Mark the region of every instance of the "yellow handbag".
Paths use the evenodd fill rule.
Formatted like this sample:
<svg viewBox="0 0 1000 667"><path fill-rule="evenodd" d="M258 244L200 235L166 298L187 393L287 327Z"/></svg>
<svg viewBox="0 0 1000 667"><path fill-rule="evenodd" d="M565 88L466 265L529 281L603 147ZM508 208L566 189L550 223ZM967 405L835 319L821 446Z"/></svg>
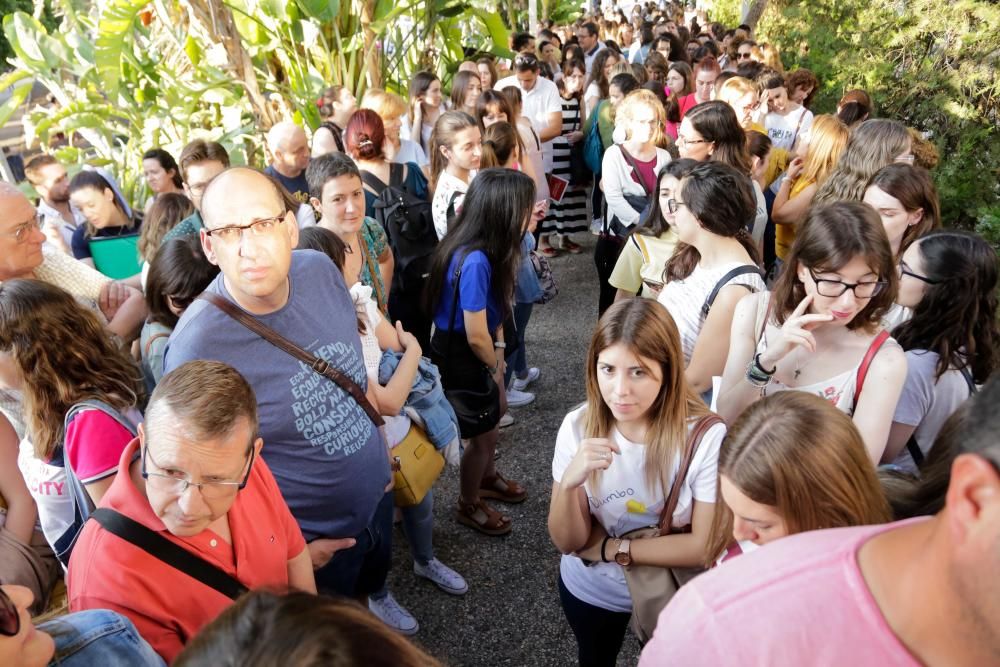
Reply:
<svg viewBox="0 0 1000 667"><path fill-rule="evenodd" d="M399 507L408 507L420 503L436 481L444 467L445 461L443 456L428 439L423 429L412 423L406 437L392 448L392 454L399 467L394 473L394 504Z"/></svg>

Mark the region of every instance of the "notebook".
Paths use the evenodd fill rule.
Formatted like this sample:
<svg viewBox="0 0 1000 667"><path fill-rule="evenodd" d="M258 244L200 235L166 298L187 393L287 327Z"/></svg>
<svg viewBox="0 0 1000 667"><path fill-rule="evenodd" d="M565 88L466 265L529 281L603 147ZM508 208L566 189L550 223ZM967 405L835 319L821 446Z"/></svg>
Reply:
<svg viewBox="0 0 1000 667"><path fill-rule="evenodd" d="M113 279L122 279L130 277L140 272L141 264L137 247L139 234L131 234L122 236L104 237L93 237L89 239L89 248L97 270L101 273Z"/></svg>

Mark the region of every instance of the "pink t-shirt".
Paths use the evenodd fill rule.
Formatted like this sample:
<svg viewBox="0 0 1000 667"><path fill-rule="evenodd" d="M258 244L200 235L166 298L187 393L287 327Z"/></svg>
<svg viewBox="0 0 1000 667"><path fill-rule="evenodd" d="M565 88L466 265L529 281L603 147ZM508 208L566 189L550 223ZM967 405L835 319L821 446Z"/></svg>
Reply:
<svg viewBox="0 0 1000 667"><path fill-rule="evenodd" d="M110 416L99 410L91 409L78 413L68 426L65 438L65 449L66 459L83 485L91 483L116 472L123 451L135 436Z"/></svg>
<svg viewBox="0 0 1000 667"><path fill-rule="evenodd" d="M919 663L894 635L871 594L857 563L857 551L866 541L880 533L924 518L892 524L809 532L785 538L717 567L683 587L661 614L653 637L644 649L638 667L655 667L668 664L689 667L727 665L849 665L853 667L919 667Z"/></svg>

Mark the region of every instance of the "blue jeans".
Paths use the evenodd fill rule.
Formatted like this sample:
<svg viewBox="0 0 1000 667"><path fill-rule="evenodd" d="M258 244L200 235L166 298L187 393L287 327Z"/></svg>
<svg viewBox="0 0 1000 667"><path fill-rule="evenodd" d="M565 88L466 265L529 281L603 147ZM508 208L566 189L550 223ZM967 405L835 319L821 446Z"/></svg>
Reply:
<svg viewBox="0 0 1000 667"><path fill-rule="evenodd" d="M507 360L505 375L505 385L509 386L513 374L520 376L528 372L525 349L526 341L525 333L533 308L534 303L515 303L513 310L513 316L518 340L516 349Z"/></svg>
<svg viewBox="0 0 1000 667"><path fill-rule="evenodd" d="M422 501L416 505L401 508L403 530L408 540L411 556L415 562L425 565L434 558L433 541L433 491L429 490ZM383 599L388 592L388 586L383 586L381 590L371 595L373 599Z"/></svg>
<svg viewBox="0 0 1000 667"><path fill-rule="evenodd" d="M95 665L102 667L165 667L165 662L138 633L132 622L117 612L106 610L89 610L68 614L40 624L37 629L53 636L56 650L51 664L63 667L91 667Z"/></svg>
<svg viewBox="0 0 1000 667"><path fill-rule="evenodd" d="M314 573L318 592L354 598L365 597L381 590L384 586L391 563L392 520L394 504L391 490L381 500L369 525L355 537L356 543L353 547L337 551L328 563Z"/></svg>

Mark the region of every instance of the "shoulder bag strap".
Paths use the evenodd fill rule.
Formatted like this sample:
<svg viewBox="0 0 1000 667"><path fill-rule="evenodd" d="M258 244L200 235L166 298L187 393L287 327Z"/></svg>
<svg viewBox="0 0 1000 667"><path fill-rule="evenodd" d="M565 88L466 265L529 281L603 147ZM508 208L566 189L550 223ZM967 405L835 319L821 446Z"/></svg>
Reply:
<svg viewBox="0 0 1000 667"><path fill-rule="evenodd" d="M639 170L635 160L625 148L623 144L618 145L621 153L630 166L644 192L647 197L652 197L652 193L643 178Z"/></svg>
<svg viewBox="0 0 1000 667"><path fill-rule="evenodd" d="M890 336L889 330L882 330L873 340L866 353L857 371L855 393L852 414L856 409L868 370L875 356Z"/></svg>
<svg viewBox="0 0 1000 667"><path fill-rule="evenodd" d="M327 361L312 354L285 338L218 294L206 291L198 297L211 303L227 315L268 342L295 358L309 365L312 370L332 381L349 394L366 413L376 426L384 426L384 421L379 413L369 401L360 386L338 370L332 367Z"/></svg>
<svg viewBox="0 0 1000 667"><path fill-rule="evenodd" d="M672 527L672 518L679 500L679 495L693 459L702 440L707 431L717 424L724 422L718 415L711 413L702 417L695 425L686 441L685 451L660 517L659 527L661 536L670 534Z"/></svg>
<svg viewBox="0 0 1000 667"><path fill-rule="evenodd" d="M651 260L645 241L642 237L642 235L637 232L633 232L631 236L634 242L639 249L643 259L644 263L649 264Z"/></svg>
<svg viewBox="0 0 1000 667"><path fill-rule="evenodd" d="M368 171L361 170L360 173L363 183L371 193L378 197L382 191L389 187L374 174Z"/></svg>
<svg viewBox="0 0 1000 667"><path fill-rule="evenodd" d="M802 111L798 120L793 137L792 144L792 148L796 147L795 146L795 142L799 133L801 125L804 119L804 115L808 112L808 109L803 106Z"/></svg>
<svg viewBox="0 0 1000 667"><path fill-rule="evenodd" d="M970 392L970 396L978 393L978 388L977 388L973 377L967 365L959 369L963 377L966 382Z"/></svg>
<svg viewBox="0 0 1000 667"><path fill-rule="evenodd" d="M161 338L169 338L170 334L161 332L153 335L147 340L144 351L144 355L148 358L149 357L151 348L153 343L157 340Z"/></svg>
<svg viewBox="0 0 1000 667"><path fill-rule="evenodd" d="M451 345L453 333L457 312L459 305L459 290L462 268L466 255L459 259L458 265L453 275L453 295L451 311L447 336L445 361L450 368L451 352Z"/></svg>
<svg viewBox="0 0 1000 667"><path fill-rule="evenodd" d="M382 287L380 285L380 277L378 265L372 258L367 242L363 237L363 230L358 239L363 255L363 259L369 270L372 280L372 284L376 297L378 309L384 313L386 312L386 306Z"/></svg>
<svg viewBox="0 0 1000 667"><path fill-rule="evenodd" d="M715 285L702 307L702 316L707 317L714 302L720 290L726 286L731 280L741 275L756 273L764 280L765 275L762 269L755 265L744 265L734 268L725 274ZM745 286L748 290L753 291L749 286Z"/></svg>
<svg viewBox="0 0 1000 667"><path fill-rule="evenodd" d="M245 586L232 576L154 531L110 508L103 507L94 511L91 515L104 529L139 548L171 567L234 600L248 590Z"/></svg>
<svg viewBox="0 0 1000 667"><path fill-rule="evenodd" d="M910 437L906 444L906 448L918 469L923 466L925 459L924 455L917 442L914 433Z"/></svg>

